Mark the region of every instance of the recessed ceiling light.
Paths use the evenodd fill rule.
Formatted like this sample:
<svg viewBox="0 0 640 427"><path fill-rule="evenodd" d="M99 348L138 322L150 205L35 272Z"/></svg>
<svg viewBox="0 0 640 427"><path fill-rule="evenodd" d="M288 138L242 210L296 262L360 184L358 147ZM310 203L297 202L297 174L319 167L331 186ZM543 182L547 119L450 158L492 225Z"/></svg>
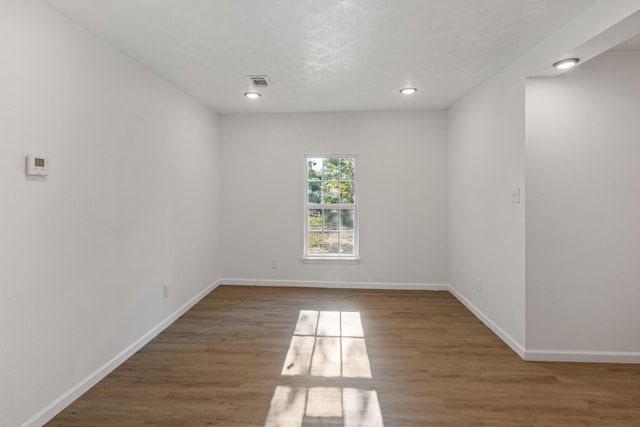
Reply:
<svg viewBox="0 0 640 427"><path fill-rule="evenodd" d="M400 90L401 93L405 95L407 95L414 94L416 91L417 93L417 88L414 88L408 87Z"/></svg>
<svg viewBox="0 0 640 427"><path fill-rule="evenodd" d="M244 96L250 99L256 99L260 97L262 95L256 92L246 92L245 94L244 92Z"/></svg>
<svg viewBox="0 0 640 427"><path fill-rule="evenodd" d="M580 58L567 58L569 59L564 59L557 62L553 64L553 67L560 70L564 70L569 69L575 66L580 62Z"/></svg>

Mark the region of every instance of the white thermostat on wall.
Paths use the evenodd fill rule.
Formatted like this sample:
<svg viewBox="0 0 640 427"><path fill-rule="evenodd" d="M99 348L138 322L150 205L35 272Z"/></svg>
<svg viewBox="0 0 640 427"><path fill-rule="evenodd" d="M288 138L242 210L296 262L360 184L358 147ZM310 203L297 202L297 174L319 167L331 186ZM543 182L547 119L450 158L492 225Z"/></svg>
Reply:
<svg viewBox="0 0 640 427"><path fill-rule="evenodd" d="M49 164L48 157L36 155L26 155L26 174L33 176L47 176L49 173Z"/></svg>

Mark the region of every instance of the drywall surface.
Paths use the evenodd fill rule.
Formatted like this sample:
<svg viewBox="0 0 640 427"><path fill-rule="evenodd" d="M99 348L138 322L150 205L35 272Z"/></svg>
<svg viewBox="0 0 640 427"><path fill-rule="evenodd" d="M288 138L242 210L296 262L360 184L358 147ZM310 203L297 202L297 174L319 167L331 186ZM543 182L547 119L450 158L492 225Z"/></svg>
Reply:
<svg viewBox="0 0 640 427"><path fill-rule="evenodd" d="M524 193L524 81L503 79L488 82L450 109L449 125L449 277L452 287L505 332L509 338L523 346L524 340ZM521 203L512 203L512 191L521 190Z"/></svg>
<svg viewBox="0 0 640 427"><path fill-rule="evenodd" d="M527 348L533 350L624 352L640 352L640 212L640 56L640 52L609 52L597 57L561 77L528 81L526 96L527 140L527 187L528 201L526 211Z"/></svg>
<svg viewBox="0 0 640 427"><path fill-rule="evenodd" d="M237 279L377 283L446 283L446 232L447 228L446 167L446 113L442 111L402 112L245 115L220 115L223 166L222 217L223 224L222 239L223 277ZM361 263L345 265L302 264L303 245L304 154L355 154L359 155L357 164ZM278 257L279 269L271 269L271 257Z"/></svg>
<svg viewBox="0 0 640 427"><path fill-rule="evenodd" d="M113 358L218 278L218 173L217 116L39 2L28 0L0 2L0 426L15 426L25 422ZM25 159L26 154L48 155L51 174L45 178L25 177ZM170 298L163 298L163 283L171 284Z"/></svg>
<svg viewBox="0 0 640 427"><path fill-rule="evenodd" d="M525 82L527 77L547 73L552 63L570 54L586 60L609 48L633 31L640 5L636 0L614 2L599 0L564 26L532 48L517 60L463 98L449 110L448 172L449 176L449 225L448 260L449 282L454 293L521 356L525 357L526 342L525 271L525 206L529 196L524 189L525 165ZM520 188L520 203L511 203L512 192ZM477 292L479 279L481 283L481 292Z"/></svg>

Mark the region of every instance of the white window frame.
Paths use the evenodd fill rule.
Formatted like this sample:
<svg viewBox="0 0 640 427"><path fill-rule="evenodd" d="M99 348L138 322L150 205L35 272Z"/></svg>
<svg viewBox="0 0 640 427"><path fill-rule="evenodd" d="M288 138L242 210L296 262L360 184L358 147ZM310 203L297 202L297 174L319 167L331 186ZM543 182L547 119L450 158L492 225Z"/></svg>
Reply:
<svg viewBox="0 0 640 427"><path fill-rule="evenodd" d="M303 254L302 261L305 263L359 263L359 211L358 207L359 171L359 159L357 154L305 154L303 165L304 182L303 193ZM309 203L308 196L309 181L308 178L308 162L310 158L353 158L355 165L353 187L354 202L349 204L344 204L340 203L336 204ZM353 254L312 254L308 252L309 236L309 221L308 217L310 209L354 209L353 222L354 220L353 231L354 236L353 243Z"/></svg>

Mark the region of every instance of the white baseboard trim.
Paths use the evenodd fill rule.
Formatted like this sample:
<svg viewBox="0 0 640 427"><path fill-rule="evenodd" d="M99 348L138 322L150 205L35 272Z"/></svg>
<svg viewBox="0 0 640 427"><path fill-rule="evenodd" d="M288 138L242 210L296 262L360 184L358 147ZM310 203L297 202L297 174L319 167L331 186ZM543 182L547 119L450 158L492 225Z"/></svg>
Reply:
<svg viewBox="0 0 640 427"><path fill-rule="evenodd" d="M23 423L20 427L42 426L144 346L212 291L221 285L246 286L271 286L323 288L402 290L448 291L488 327L517 354L526 361L613 363L640 363L640 352L569 351L555 350L527 350L453 287L447 284L407 283L367 282L350 282L277 280L237 279L226 278L218 280L207 287L117 355Z"/></svg>
<svg viewBox="0 0 640 427"><path fill-rule="evenodd" d="M456 298L480 320L490 329L518 355L523 359L525 359L526 349L517 341L493 321L463 295L454 288L449 285L449 292Z"/></svg>
<svg viewBox="0 0 640 427"><path fill-rule="evenodd" d="M110 373L149 342L218 286L221 281L216 281L207 287L134 342L113 358L70 389L44 408L23 423L20 427L42 426Z"/></svg>
<svg viewBox="0 0 640 427"><path fill-rule="evenodd" d="M640 363L640 353L636 352L571 351L543 350L528 350L497 324L456 289L447 284L411 283L367 282L346 282L324 281L262 279L237 279L227 278L218 280L219 285L247 286L271 286L321 288L370 289L393 290L411 290L448 291L481 321L519 356L524 360L529 361L572 362L601 363Z"/></svg>
<svg viewBox="0 0 640 427"><path fill-rule="evenodd" d="M640 364L640 352L622 352L590 351L577 351L555 350L527 350L525 354L525 360L529 361L552 362L575 362L598 363Z"/></svg>
<svg viewBox="0 0 640 427"><path fill-rule="evenodd" d="M227 278L218 280L220 285L247 286L297 287L314 288L332 288L355 289L405 290L416 290L445 291L449 291L449 285L445 284L411 283L368 282L346 282L324 281L292 280L236 279Z"/></svg>

